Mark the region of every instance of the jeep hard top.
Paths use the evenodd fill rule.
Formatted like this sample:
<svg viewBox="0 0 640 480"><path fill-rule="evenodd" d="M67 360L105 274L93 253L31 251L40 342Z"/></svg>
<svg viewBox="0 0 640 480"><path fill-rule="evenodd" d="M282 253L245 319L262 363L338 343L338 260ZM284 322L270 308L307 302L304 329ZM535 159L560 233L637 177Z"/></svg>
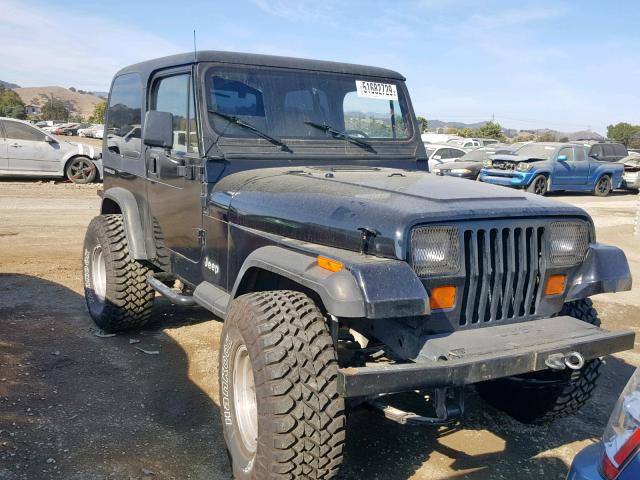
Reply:
<svg viewBox="0 0 640 480"><path fill-rule="evenodd" d="M179 305L201 305L224 320L219 357L219 396L224 435L237 479L332 478L342 462L346 410L366 403L399 423L440 424L462 415L464 388L473 384L485 399L524 422L541 422L572 413L589 399L597 379L601 356L633 347L634 333L603 331L588 296L631 288L631 279L623 251L596 242L594 225L584 210L523 192L426 173L427 158L403 76L390 70L348 64L223 52L201 52L158 59L127 67L116 74L110 90L104 138L104 191L100 213L88 226L83 255L85 295L90 315L101 329L111 332L140 327L150 321L156 291ZM401 392L417 392L424 403L426 389L433 401L421 411L403 409Z"/></svg>

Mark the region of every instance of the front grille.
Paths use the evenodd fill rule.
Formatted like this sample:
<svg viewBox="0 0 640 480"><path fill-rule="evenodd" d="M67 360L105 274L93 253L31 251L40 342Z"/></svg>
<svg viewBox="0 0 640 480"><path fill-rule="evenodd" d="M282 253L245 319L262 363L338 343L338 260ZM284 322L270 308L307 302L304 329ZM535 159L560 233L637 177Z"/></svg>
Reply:
<svg viewBox="0 0 640 480"><path fill-rule="evenodd" d="M541 280L540 267L544 230L544 226L518 226L512 227L468 229L464 231L464 244L465 274L460 317L460 326L467 326L497 321L514 321L535 315L541 292Z"/></svg>
<svg viewBox="0 0 640 480"><path fill-rule="evenodd" d="M503 170L508 170L512 171L516 169L516 165L514 162L498 160L493 160L492 165L493 168Z"/></svg>

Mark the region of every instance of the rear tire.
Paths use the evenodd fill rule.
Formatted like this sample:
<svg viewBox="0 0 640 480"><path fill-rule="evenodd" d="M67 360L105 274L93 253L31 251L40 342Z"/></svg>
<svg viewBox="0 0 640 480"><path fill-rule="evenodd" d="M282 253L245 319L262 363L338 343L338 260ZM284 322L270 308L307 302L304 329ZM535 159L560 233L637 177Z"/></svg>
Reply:
<svg viewBox="0 0 640 480"><path fill-rule="evenodd" d="M543 196L547 193L548 183L547 178L543 175L537 175L533 180L530 185L526 188L527 192L532 193Z"/></svg>
<svg viewBox="0 0 640 480"><path fill-rule="evenodd" d="M85 298L89 312L96 325L106 332L114 332L142 327L149 321L155 295L153 288L147 284L146 277L153 271L130 257L122 217L118 214L96 216L91 222L85 237L83 257L83 271Z"/></svg>
<svg viewBox="0 0 640 480"><path fill-rule="evenodd" d="M544 424L575 413L590 399L596 387L601 363L599 358L587 362L582 369L556 371L548 370L476 384L476 390L487 403L503 411L522 423L529 424ZM566 303L559 314L575 317L593 325L600 326L600 319L589 298Z"/></svg>
<svg viewBox="0 0 640 480"><path fill-rule="evenodd" d="M224 436L232 463L234 478L260 480L303 478L328 479L336 475L341 464L345 433L344 399L337 394L337 356L323 316L312 300L302 293L291 291L268 291L243 295L232 302L225 320L220 345L219 368L219 385Z"/></svg>
<svg viewBox="0 0 640 480"><path fill-rule="evenodd" d="M612 189L611 179L609 175L603 175L596 184L594 188L594 195L600 197L604 197L608 196Z"/></svg>

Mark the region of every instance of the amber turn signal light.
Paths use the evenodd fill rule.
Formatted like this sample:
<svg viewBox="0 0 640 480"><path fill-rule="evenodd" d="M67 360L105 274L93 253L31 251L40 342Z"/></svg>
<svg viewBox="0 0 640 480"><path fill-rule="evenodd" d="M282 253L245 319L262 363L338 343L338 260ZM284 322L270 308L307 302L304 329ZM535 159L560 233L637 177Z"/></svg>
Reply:
<svg viewBox="0 0 640 480"><path fill-rule="evenodd" d="M547 280L544 292L545 295L558 295L563 293L565 289L566 275L562 274L555 274L550 276Z"/></svg>
<svg viewBox="0 0 640 480"><path fill-rule="evenodd" d="M337 272L343 270L345 266L341 262L327 258L322 256L317 256L317 262L318 266L329 271L333 272Z"/></svg>
<svg viewBox="0 0 640 480"><path fill-rule="evenodd" d="M455 304L456 294L456 287L451 285L444 286L440 286L436 287L431 290L430 301L430 306L432 310L444 309L448 309L453 308Z"/></svg>

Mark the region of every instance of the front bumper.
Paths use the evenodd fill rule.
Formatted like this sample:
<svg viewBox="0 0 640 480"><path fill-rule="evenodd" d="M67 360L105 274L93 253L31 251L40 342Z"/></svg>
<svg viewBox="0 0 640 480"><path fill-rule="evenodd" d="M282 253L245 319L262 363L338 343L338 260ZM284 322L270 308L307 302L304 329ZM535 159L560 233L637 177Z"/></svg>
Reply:
<svg viewBox="0 0 640 480"><path fill-rule="evenodd" d="M627 189L640 189L640 172L626 172L623 174L621 187Z"/></svg>
<svg viewBox="0 0 640 480"><path fill-rule="evenodd" d="M531 172L521 172L513 170L483 169L480 173L480 181L498 185L516 187L525 187L529 185L535 174Z"/></svg>
<svg viewBox="0 0 640 480"><path fill-rule="evenodd" d="M465 330L428 337L424 343L416 362L397 364L370 364L361 368L350 367L338 369L338 392L345 397L357 397L430 388L459 386L547 369L550 357L577 352L586 360L633 348L635 335L632 331L610 332L569 316L561 316L551 318Z"/></svg>
<svg viewBox="0 0 640 480"><path fill-rule="evenodd" d="M434 172L437 176L449 176L453 177L466 179L475 180L477 176L477 172L471 171L463 173L454 173L450 170L440 169Z"/></svg>

